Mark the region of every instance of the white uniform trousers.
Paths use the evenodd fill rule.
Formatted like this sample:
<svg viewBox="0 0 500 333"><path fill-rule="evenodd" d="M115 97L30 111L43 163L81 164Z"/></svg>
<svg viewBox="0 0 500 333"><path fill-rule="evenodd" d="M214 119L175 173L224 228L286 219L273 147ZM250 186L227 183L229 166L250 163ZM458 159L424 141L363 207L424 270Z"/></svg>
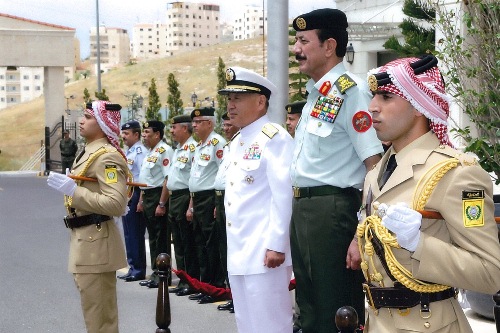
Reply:
<svg viewBox="0 0 500 333"><path fill-rule="evenodd" d="M285 267L272 268L269 272L259 274L243 275L229 275L230 282L237 326L239 333L291 333L293 329L293 315L291 295L288 288L292 272L292 266Z"/></svg>

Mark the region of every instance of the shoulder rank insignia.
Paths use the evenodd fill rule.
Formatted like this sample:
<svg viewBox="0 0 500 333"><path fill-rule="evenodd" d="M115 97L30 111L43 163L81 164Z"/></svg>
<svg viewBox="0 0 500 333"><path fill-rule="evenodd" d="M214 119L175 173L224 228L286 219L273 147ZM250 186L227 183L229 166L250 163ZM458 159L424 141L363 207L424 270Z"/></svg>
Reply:
<svg viewBox="0 0 500 333"><path fill-rule="evenodd" d="M357 85L348 75L344 73L335 81L335 85L341 94L345 94L346 91L350 88Z"/></svg>
<svg viewBox="0 0 500 333"><path fill-rule="evenodd" d="M462 192L463 214L463 220L465 228L484 226L484 216L483 212L484 208L484 190L466 190Z"/></svg>
<svg viewBox="0 0 500 333"><path fill-rule="evenodd" d="M159 147L158 150L159 153L162 154L166 151L166 149L162 147Z"/></svg>
<svg viewBox="0 0 500 333"><path fill-rule="evenodd" d="M214 146L218 144L219 142L220 141L216 138L213 138L211 141L212 145L214 145Z"/></svg>
<svg viewBox="0 0 500 333"><path fill-rule="evenodd" d="M330 90L332 85L330 81L325 81L321 86L319 90L320 93L324 96L326 96Z"/></svg>
<svg viewBox="0 0 500 333"><path fill-rule="evenodd" d="M276 135L279 131L275 126L269 123L268 123L264 125L262 129L262 133L263 133L271 139Z"/></svg>
<svg viewBox="0 0 500 333"><path fill-rule="evenodd" d="M196 147L195 146L194 144L190 144L189 146L189 150L192 152L194 152Z"/></svg>
<svg viewBox="0 0 500 333"><path fill-rule="evenodd" d="M105 182L108 184L113 183L117 183L118 178L117 173L117 169L116 165L105 165Z"/></svg>
<svg viewBox="0 0 500 333"><path fill-rule="evenodd" d="M143 153L142 152L141 146L140 148L139 145L136 149L136 153L139 154Z"/></svg>

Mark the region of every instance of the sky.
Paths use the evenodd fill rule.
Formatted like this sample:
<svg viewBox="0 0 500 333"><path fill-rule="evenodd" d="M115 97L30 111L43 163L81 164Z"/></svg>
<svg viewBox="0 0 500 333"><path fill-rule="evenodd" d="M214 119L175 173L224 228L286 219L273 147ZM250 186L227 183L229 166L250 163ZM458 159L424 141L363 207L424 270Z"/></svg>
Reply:
<svg viewBox="0 0 500 333"><path fill-rule="evenodd" d="M28 19L59 25L76 29L76 36L80 41L81 57L86 58L89 54L89 36L90 28L96 26L96 0L0 0L0 13L12 15ZM109 27L127 29L131 38L132 28L136 23L151 23L159 21L165 23L166 4L174 1L172 0L99 0L99 23ZM222 22L231 22L241 6L248 5L267 6L267 1L287 1L285 0L191 0L190 2L210 3L220 5ZM335 0L316 0L312 1L302 0L288 0L289 6L289 17L292 18L312 10L327 7L336 8Z"/></svg>

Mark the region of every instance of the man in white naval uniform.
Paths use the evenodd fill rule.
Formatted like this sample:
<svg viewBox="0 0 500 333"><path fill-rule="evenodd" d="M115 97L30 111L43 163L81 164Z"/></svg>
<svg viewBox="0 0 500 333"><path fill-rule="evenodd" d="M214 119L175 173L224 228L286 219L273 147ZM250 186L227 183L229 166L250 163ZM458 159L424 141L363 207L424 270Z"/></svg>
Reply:
<svg viewBox="0 0 500 333"><path fill-rule="evenodd" d="M234 304L237 325L239 333L248 332L271 333L292 332L292 302L288 287L292 273L291 262L289 228L292 206L291 180L289 174L289 169L293 153L293 139L281 125L270 123L267 113L271 92L277 88L269 80L249 70L238 67L233 67L226 70L227 88L219 90L219 94L227 95L227 110L232 124L240 128L240 134L234 137L229 147L229 165L226 175L225 203L228 252L228 270Z"/></svg>

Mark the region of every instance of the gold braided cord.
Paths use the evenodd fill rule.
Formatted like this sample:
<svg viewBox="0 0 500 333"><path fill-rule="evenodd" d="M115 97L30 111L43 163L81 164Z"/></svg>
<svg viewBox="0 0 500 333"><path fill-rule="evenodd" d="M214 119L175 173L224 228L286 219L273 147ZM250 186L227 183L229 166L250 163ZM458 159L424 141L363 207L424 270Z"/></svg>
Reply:
<svg viewBox="0 0 500 333"><path fill-rule="evenodd" d="M382 221L375 211L373 215L366 217L364 221L358 225L356 234L360 253L365 253L369 259L369 263L363 256L361 266L364 275L367 282L376 281L384 288L382 274L376 270L373 258L375 253L372 241L372 237L377 237L382 245L384 250L386 262L390 272L396 280L409 289L416 292L423 293L430 293L439 292L450 288L449 286L430 283L414 278L412 273L399 262L392 251L393 248L401 248L396 239L387 228L382 225ZM459 160L455 158L451 158L438 163L428 170L420 180L417 185L414 195L413 206L415 210L423 210L428 200L441 178L450 170L459 165ZM370 264L374 272L370 274L369 269Z"/></svg>
<svg viewBox="0 0 500 333"><path fill-rule="evenodd" d="M412 205L414 210L423 210L428 200L438 183L441 179L447 172L453 168L458 166L459 162L458 158L452 158L441 161L428 170L420 179L415 190L413 197L413 201Z"/></svg>
<svg viewBox="0 0 500 333"><path fill-rule="evenodd" d="M82 169L78 174L78 176L85 176L86 173L91 164L100 156L108 152L105 147L98 148L98 150L91 154ZM72 203L72 197L64 195L64 204L69 214L71 214L70 210ZM133 176L128 168L126 168L127 177L127 181L133 182ZM133 191L133 186L127 186L127 195L129 199L132 195ZM82 184L82 180L75 180L78 186Z"/></svg>

